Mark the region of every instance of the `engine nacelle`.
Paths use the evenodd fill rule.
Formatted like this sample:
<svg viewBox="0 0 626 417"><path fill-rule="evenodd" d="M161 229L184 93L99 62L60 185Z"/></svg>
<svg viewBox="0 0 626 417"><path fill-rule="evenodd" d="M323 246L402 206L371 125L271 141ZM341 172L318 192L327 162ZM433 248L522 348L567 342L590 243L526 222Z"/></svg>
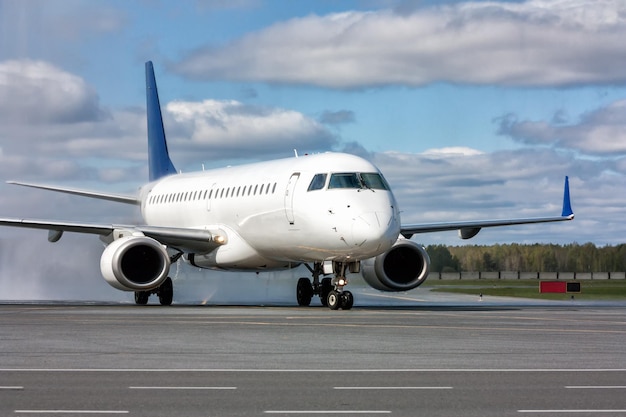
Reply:
<svg viewBox="0 0 626 417"><path fill-rule="evenodd" d="M430 263L430 259L424 247L412 241L400 237L388 251L376 257L361 261L362 274L366 282L374 288L383 291L403 291L410 290L417 287L425 281L429 273Z"/></svg>
<svg viewBox="0 0 626 417"><path fill-rule="evenodd" d="M112 286L123 291L138 291L154 289L163 283L169 273L170 259L165 247L155 240L144 236L125 236L114 241L106 247L102 255L100 265L103 278Z"/></svg>

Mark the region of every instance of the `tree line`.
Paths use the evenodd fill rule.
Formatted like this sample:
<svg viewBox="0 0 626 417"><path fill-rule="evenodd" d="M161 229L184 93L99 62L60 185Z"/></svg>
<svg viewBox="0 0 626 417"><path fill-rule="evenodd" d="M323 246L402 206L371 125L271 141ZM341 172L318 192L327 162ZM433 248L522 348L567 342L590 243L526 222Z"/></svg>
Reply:
<svg viewBox="0 0 626 417"><path fill-rule="evenodd" d="M591 243L581 244L573 243L568 245L542 244L525 245L519 244L510 244L462 246L428 245L426 249L431 259L431 272L496 271L561 272L619 272L626 271L626 244L598 247Z"/></svg>

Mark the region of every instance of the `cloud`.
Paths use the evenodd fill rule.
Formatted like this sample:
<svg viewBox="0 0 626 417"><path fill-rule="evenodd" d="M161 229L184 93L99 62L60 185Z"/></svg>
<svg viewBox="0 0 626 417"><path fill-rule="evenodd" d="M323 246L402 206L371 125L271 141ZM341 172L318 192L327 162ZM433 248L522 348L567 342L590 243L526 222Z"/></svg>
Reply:
<svg viewBox="0 0 626 417"><path fill-rule="evenodd" d="M454 232L445 232L419 235L413 238L423 243L462 244L525 243L550 242L556 243L591 242L598 244L621 244L626 227L621 220L625 198L614 190L626 188L626 177L612 173L613 167L602 160L577 159L571 155L547 148L543 149L525 149L468 155L443 153L436 156L395 152L374 153L373 162L381 169L391 186L398 201L403 223L442 222L446 221L551 216L561 214L564 175L569 175L573 208L576 214L576 220L566 223L485 229L475 238L469 241L460 241Z"/></svg>
<svg viewBox="0 0 626 417"><path fill-rule="evenodd" d="M223 158L257 158L270 155L291 155L292 149L296 148L303 152L326 151L334 147L337 141L336 137L324 126L310 117L295 111L272 107L248 105L232 100L205 100L201 102L177 101L168 103L165 108L172 122L168 127L172 128L172 148L189 154L184 159L194 158L198 160L198 151L208 152L211 160Z"/></svg>
<svg viewBox="0 0 626 417"><path fill-rule="evenodd" d="M45 123L71 123L95 121L107 117L107 113L99 105L99 99L97 93L81 78L60 69L46 62L26 60L8 60L0 63L0 122L9 124L22 123L36 124Z"/></svg>
<svg viewBox="0 0 626 417"><path fill-rule="evenodd" d="M52 182L70 180L113 182L118 181L135 181L146 177L145 170L147 150L146 114L144 108L107 109L100 106L97 92L83 79L44 61L13 60L0 62L0 173L4 178ZM207 161L222 161L226 159L255 160L279 156L290 156L294 147L302 152L327 151L336 146L339 139L325 125L300 112L269 106L249 105L236 101L205 100L200 102L178 101L162 104L166 132L176 167L188 171L187 164L193 164L194 168Z"/></svg>
<svg viewBox="0 0 626 417"><path fill-rule="evenodd" d="M509 137L518 142L526 144L552 146L558 148L572 150L588 155L611 156L619 156L626 153L626 100L620 100L582 115L577 123L566 125L561 123L565 121L559 111L551 121L540 121L518 120L516 116L512 114L506 115L498 119L499 124L498 133Z"/></svg>
<svg viewBox="0 0 626 417"><path fill-rule="evenodd" d="M626 73L622 70L626 64L626 4L620 0L563 2L538 0L523 2L472 2L416 9L405 15L387 10L372 12L349 12L320 16L314 15L291 19L243 36L224 45L207 45L197 49L172 66L174 71L193 79L258 81L281 84L304 84L335 88L358 88L386 85L420 86L437 82L483 85L522 86L570 86L596 84L620 84L626 82Z"/></svg>

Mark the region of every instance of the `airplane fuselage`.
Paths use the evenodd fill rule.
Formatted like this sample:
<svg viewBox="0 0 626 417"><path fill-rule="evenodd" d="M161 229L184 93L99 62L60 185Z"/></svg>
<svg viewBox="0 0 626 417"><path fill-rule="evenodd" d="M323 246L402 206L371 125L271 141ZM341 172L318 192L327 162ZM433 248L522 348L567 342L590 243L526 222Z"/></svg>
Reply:
<svg viewBox="0 0 626 417"><path fill-rule="evenodd" d="M234 269L264 269L288 267L302 262L343 261L356 261L376 256L388 250L397 240L400 230L400 217L396 201L380 172L373 164L356 156L337 153L324 153L193 173L167 176L142 188L142 213L148 225L225 231L229 243L207 254L194 254L193 263L200 267Z"/></svg>

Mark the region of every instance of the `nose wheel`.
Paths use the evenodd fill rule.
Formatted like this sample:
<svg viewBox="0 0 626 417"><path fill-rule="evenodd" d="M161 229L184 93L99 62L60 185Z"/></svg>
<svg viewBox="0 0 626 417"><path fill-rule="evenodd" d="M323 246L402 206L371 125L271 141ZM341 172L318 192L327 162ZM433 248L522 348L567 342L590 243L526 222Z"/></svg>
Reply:
<svg viewBox="0 0 626 417"><path fill-rule="evenodd" d="M341 309L348 310L352 308L354 303L354 298L352 292L342 290L347 283L345 276L345 267L343 264L336 272L334 279L328 278L319 279L323 272L322 263L316 263L313 268L305 264L305 265L311 272L313 276L313 283L310 279L303 277L298 280L296 291L296 298L299 306L309 306L314 295L319 295L321 304L328 307L332 310L336 310Z"/></svg>
<svg viewBox="0 0 626 417"><path fill-rule="evenodd" d="M352 308L354 300L351 291L344 291L340 292L336 290L332 290L328 295L327 299L327 303L328 307L332 310L336 310L340 309L348 310Z"/></svg>

